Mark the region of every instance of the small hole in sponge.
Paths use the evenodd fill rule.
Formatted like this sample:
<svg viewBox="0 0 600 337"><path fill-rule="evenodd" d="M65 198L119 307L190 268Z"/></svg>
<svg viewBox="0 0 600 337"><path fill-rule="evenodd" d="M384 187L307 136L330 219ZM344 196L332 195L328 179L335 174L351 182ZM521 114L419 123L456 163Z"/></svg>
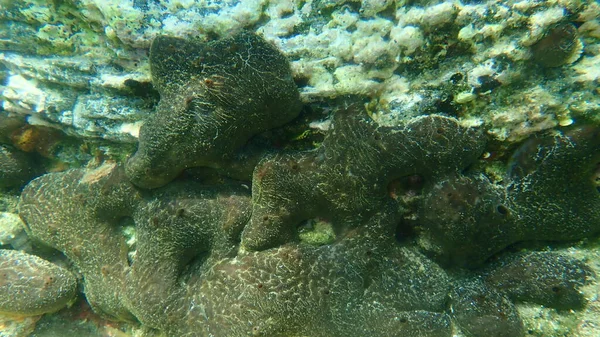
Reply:
<svg viewBox="0 0 600 337"><path fill-rule="evenodd" d="M496 207L496 211L500 214L503 215L507 215L509 212L508 208L503 205L499 205Z"/></svg>

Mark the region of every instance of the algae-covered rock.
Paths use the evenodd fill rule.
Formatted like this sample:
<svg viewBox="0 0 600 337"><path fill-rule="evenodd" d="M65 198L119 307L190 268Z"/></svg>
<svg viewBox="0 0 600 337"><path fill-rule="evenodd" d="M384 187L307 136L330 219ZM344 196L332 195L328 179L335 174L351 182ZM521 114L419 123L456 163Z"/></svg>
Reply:
<svg viewBox="0 0 600 337"><path fill-rule="evenodd" d="M203 43L164 36L156 37L150 49L150 60L153 82L162 97L155 113L141 128L138 151L127 163L127 174L136 185L148 188L161 186L172 180L185 168L201 166L220 167L252 136L262 131L284 124L297 116L300 111L299 95L292 77L289 65L284 56L270 44L255 34L244 33L208 43Z"/></svg>
<svg viewBox="0 0 600 337"><path fill-rule="evenodd" d="M8 250L0 250L0 314L20 316L32 316L57 311L74 300L77 292L77 281L74 275L66 269L53 264L39 257L18 251Z"/></svg>
<svg viewBox="0 0 600 337"><path fill-rule="evenodd" d="M8 145L0 144L0 187L16 187L21 186L31 179L35 174L37 170L34 161L30 155L20 151Z"/></svg>

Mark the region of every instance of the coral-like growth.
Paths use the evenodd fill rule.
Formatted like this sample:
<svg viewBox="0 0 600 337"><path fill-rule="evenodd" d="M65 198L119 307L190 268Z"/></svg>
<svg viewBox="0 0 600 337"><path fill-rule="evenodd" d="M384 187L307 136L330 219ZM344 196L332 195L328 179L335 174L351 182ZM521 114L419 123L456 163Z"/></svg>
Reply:
<svg viewBox="0 0 600 337"><path fill-rule="evenodd" d="M294 335L323 336L451 336L449 317L442 312L450 280L439 267L419 254L394 244L390 228L393 223L387 214L378 213L361 228L354 231L345 239L330 245L316 247L309 245L295 244L285 245L280 248L256 252L217 264L206 276L196 303L204 303L207 316L205 323L209 328L206 335L241 336L254 334L260 336L290 336Z"/></svg>
<svg viewBox="0 0 600 337"><path fill-rule="evenodd" d="M210 188L176 183L143 196L124 179L119 166L107 165L90 172L79 170L48 174L35 180L24 190L20 210L32 236L64 252L76 265L83 275L86 295L94 309L118 319L140 320L145 326L162 330L173 336L240 336L247 335L282 336L301 334L315 336L356 336L356 324L360 324L366 334L384 336L450 336L451 329L448 316L444 312L444 303L450 282L443 270L420 254L394 244L394 234L398 213L393 205L374 213L359 226L346 233L344 238L331 245L317 246L294 243L270 250L249 253L237 252L241 231L249 217L250 201L247 192L233 187ZM136 228L136 249L132 264L128 265L123 237L118 230L122 217L132 218Z"/></svg>
<svg viewBox="0 0 600 337"><path fill-rule="evenodd" d="M542 138L534 138L525 143L514 155L512 165L508 173L509 178L508 197L514 209L516 221L520 221L524 239L533 240L575 240L590 236L600 232L600 200L597 180L600 160L600 128L582 125L559 135Z"/></svg>
<svg viewBox="0 0 600 337"><path fill-rule="evenodd" d="M134 321L133 317L122 303L122 283L128 267L127 258L127 249L124 238L117 226L122 217L131 214L135 204L140 201L141 197L129 182L120 178L114 164L107 164L92 171L72 170L61 173L48 174L31 181L23 191L19 208L19 213L28 226L29 235L63 252L77 267L84 276L84 286L87 299L95 311L117 319Z"/></svg>
<svg viewBox="0 0 600 337"><path fill-rule="evenodd" d="M253 209L251 222L244 231L242 244L246 249L257 250L269 248L296 239L296 226L303 221L319 217L331 221L339 234L358 224L392 200L388 195L388 185L392 180L417 174L429 182L441 179L446 175L455 173L475 161L483 150L484 141L482 135L473 129L461 127L455 119L433 115L416 118L405 125L397 127L381 127L372 122L359 104L354 104L334 115L333 128L319 149L307 152L277 155L263 159L255 169L253 177Z"/></svg>
<svg viewBox="0 0 600 337"><path fill-rule="evenodd" d="M524 336L524 331L523 324L514 304L505 296L494 289L488 287L479 280L474 280L470 282L465 282L454 289L450 295L450 305L456 319L465 334L470 337L501 337L508 336L515 337Z"/></svg>
<svg viewBox="0 0 600 337"><path fill-rule="evenodd" d="M189 315L199 320L198 313L186 313L193 306L195 293L188 288L197 288L196 283L201 282L206 271L213 264L222 259L235 256L241 232L250 215L250 197L246 189L232 186L208 187L188 182L185 183L173 183L164 188L157 190L138 207L133 214L133 219L136 225L136 254L128 276L125 289L128 306L140 321L148 326L161 329L171 329L173 324L187 324L180 321ZM181 335L180 332L168 335Z"/></svg>
<svg viewBox="0 0 600 337"><path fill-rule="evenodd" d="M161 96L157 111L141 128L138 151L127 163L126 171L132 182L140 187L153 188L165 185L187 167L222 167L250 137L262 131L284 124L296 117L300 111L299 95L294 83L288 62L282 54L270 44L254 34L244 33L232 37L206 43L202 43L163 36L156 37L149 52L153 82Z"/></svg>
<svg viewBox="0 0 600 337"><path fill-rule="evenodd" d="M564 255L548 252L537 252L533 253L523 254L506 259L492 270L486 278L487 283L506 294L510 298L515 301L536 303L560 309L577 309L583 307L585 303L585 299L580 291L581 286L587 284L594 273L584 263Z"/></svg>
<svg viewBox="0 0 600 337"><path fill-rule="evenodd" d="M394 235L404 211L387 193L387 181L398 175L413 177L417 171L425 182L423 190L438 191L450 175L459 175L458 170L472 161L480 150L481 141L474 131L460 127L453 119L437 116L422 117L404 127L383 129L374 127L355 109L334 120L334 131L323 145L331 147L302 153L268 157L255 171L256 176L265 165L281 168L254 179L261 179L251 199L247 190L239 186L205 186L189 181L179 181L151 191L138 191L127 179L121 167L109 163L92 171L83 169L48 174L33 181L24 189L19 212L28 225L31 236L65 252L83 276L86 296L95 310L121 320L140 321L144 327L158 330L169 336L282 336L299 335L322 336L421 336L447 337L452 335L451 315L469 336L522 336L522 322L510 299L536 302L551 306L581 307L576 293L589 275L581 263L542 252L506 262L470 280L452 280L439 266L416 251L395 241ZM273 236L269 226L262 228L272 248L255 251L243 249L256 212L266 209L261 202L294 209L288 198L294 192L283 189L283 194L270 193L271 199L260 199L258 187L278 186L276 177L283 179L305 200L295 200L318 212L300 215L322 219L328 215L336 232L334 241L318 245L308 244L298 240L293 233L297 219L289 218L282 223L289 236ZM439 203L441 212L455 193L463 196L450 203L446 218L458 222L465 214L485 219L486 213L473 213L483 205L496 205L496 196L485 190L473 193L456 183ZM322 184L339 181L332 174L360 172L382 186L347 178L354 191L338 185L338 195L359 191L371 199L371 203L349 195L352 204L335 203L324 194L307 195L308 187L302 183ZM124 223L135 227L135 250L127 248L121 229ZM373 142L359 142L347 156L332 150L341 148L346 139L373 139ZM392 149L394 162L375 165L379 154ZM303 159L324 156L319 170L314 166L303 166ZM462 177L454 180L468 187L482 179ZM511 208L493 208L500 220ZM288 166L290 157L297 158L298 168ZM332 208L322 210L313 202L321 202ZM445 307L448 294L451 299L450 312ZM369 165L363 166L354 158L362 158ZM379 175L368 173L377 166ZM448 137L440 129L453 131ZM561 280L562 275L568 275L570 280ZM474 246L470 240L462 245Z"/></svg>
<svg viewBox="0 0 600 337"><path fill-rule="evenodd" d="M584 303L576 293L590 275L580 262L541 253L500 261L482 272L463 271L454 279L408 241L394 240L412 219L420 223L411 233L417 233L421 249L448 263L475 267L514 242L529 240L560 240L580 238L598 232L599 210L597 191L599 131L585 126L554 137L532 139L515 152L504 184L494 184L472 167L482 153L486 141L481 130L462 126L456 119L439 115L418 116L398 126L381 126L370 119L361 103L351 103L334 112L331 127L321 145L315 150L269 154L254 167L251 190L244 184L203 185L185 178L168 183L188 167L217 168L227 173L256 162L256 150L245 163L230 161L255 133L290 121L299 111L298 97L285 59L270 45L254 35L245 33L214 42L200 43L158 36L150 49L153 80L162 97L156 114L142 127L138 151L124 167L108 162L93 170L83 169L47 174L30 182L23 191L18 209L31 237L63 252L82 276L85 295L94 310L112 318L133 322L168 336L363 336L450 337L455 321L469 337L523 336L524 327L512 300L537 302L548 306L574 308ZM306 233L310 224L319 224L321 232Z"/></svg>
<svg viewBox="0 0 600 337"><path fill-rule="evenodd" d="M0 250L0 314L20 316L32 316L57 311L74 300L77 293L77 281L74 275L66 269L49 262L39 257L22 252L10 250Z"/></svg>
<svg viewBox="0 0 600 337"><path fill-rule="evenodd" d="M426 192L418 208L420 235L418 239L422 247L428 251L438 259L446 264L475 267L479 265L488 258L510 244L519 241L520 233L514 228L518 225L511 220L508 207L503 204L503 190L491 184L487 178L483 176L470 177L466 176L454 176L438 183Z"/></svg>
<svg viewBox="0 0 600 337"><path fill-rule="evenodd" d="M440 183L427 193L420 204L420 222L423 234L420 239L423 246L446 262L473 267L481 265L486 259L513 243L534 240L562 241L580 239L600 232L600 201L595 180L600 158L597 148L600 144L600 130L589 127L579 127L571 130L562 135L530 139L518 149L512 159L504 185L495 185L483 176L457 176Z"/></svg>

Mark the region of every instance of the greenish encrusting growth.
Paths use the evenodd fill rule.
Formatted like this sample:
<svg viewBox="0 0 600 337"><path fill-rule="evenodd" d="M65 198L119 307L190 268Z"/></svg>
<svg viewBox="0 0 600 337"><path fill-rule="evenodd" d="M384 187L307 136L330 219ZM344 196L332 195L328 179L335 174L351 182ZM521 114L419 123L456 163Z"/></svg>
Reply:
<svg viewBox="0 0 600 337"><path fill-rule="evenodd" d="M237 150L252 136L262 131L287 123L299 114L301 105L287 60L276 48L255 34L244 33L212 42L202 43L164 36L156 37L150 49L150 61L153 83L162 97L154 115L149 118L141 128L138 151L127 163L126 171L132 182L140 187L153 188L164 185L173 179L185 168L200 166L218 168L224 166Z"/></svg>
<svg viewBox="0 0 600 337"><path fill-rule="evenodd" d="M0 314L22 316L33 316L56 311L74 301L78 290L76 277L69 271L39 257L18 251L8 250L0 250Z"/></svg>
<svg viewBox="0 0 600 337"><path fill-rule="evenodd" d="M297 239L296 226L304 221L316 218L330 219L338 233L342 233L363 221L392 200L388 194L388 185L394 179L418 174L427 181L434 181L459 171L475 161L483 151L484 137L476 129L461 127L456 119L434 115L415 118L405 125L396 127L382 127L370 120L361 104L354 104L335 114L331 130L319 148L313 151L288 154L279 154L263 159L256 167L253 177L253 208L251 221L244 231L242 241L243 247L253 250L267 249Z"/></svg>
<svg viewBox="0 0 600 337"><path fill-rule="evenodd" d="M600 232L600 201L597 188L598 163L600 156L597 149L600 144L600 130L592 127L578 127L560 134L543 137L534 137L527 141L516 151L511 160L504 184L494 184L482 175L468 176L457 176L441 182L426 194L419 207L420 219L423 234L420 238L422 246L446 262L459 265L474 267L480 266L486 259L513 243L534 240L563 241L581 239Z"/></svg>

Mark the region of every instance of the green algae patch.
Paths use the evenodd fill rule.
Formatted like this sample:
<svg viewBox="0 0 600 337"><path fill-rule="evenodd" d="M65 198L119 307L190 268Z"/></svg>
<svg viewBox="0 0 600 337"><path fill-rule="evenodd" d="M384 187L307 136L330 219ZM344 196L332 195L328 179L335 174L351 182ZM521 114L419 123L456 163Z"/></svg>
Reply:
<svg viewBox="0 0 600 337"><path fill-rule="evenodd" d="M299 229L298 233L300 241L310 245L318 246L330 244L335 241L336 237L332 224L326 221L319 219L308 220L305 225L304 223Z"/></svg>
<svg viewBox="0 0 600 337"><path fill-rule="evenodd" d="M32 316L57 311L73 301L77 292L77 281L74 275L65 269L36 256L18 251L6 250L0 250L0 314L20 316Z"/></svg>
<svg viewBox="0 0 600 337"><path fill-rule="evenodd" d="M8 4L5 9L6 21L0 23L3 28L19 38L12 41L0 43L0 46L9 50L14 50L42 55L54 56L59 55L64 56L90 52L96 56L110 51L102 47L107 39L102 35L104 28L91 20L90 10L83 11L73 3L61 1L47 1L33 0L20 4Z"/></svg>

